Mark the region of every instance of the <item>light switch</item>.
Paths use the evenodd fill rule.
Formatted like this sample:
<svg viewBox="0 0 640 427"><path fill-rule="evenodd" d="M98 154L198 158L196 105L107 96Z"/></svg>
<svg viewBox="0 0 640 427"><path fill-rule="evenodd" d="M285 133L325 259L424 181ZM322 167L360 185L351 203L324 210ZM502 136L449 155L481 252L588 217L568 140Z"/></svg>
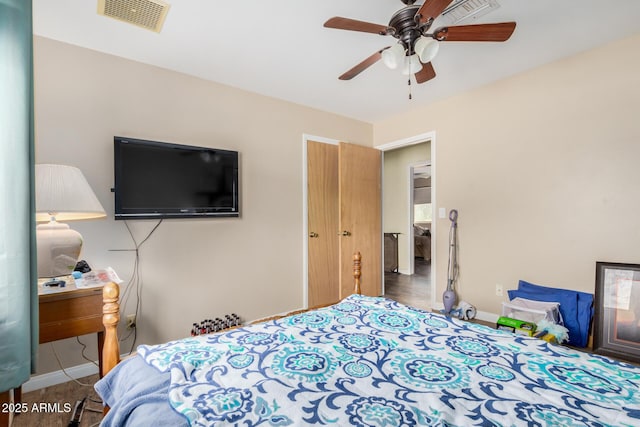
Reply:
<svg viewBox="0 0 640 427"><path fill-rule="evenodd" d="M446 209L447 208L441 207L439 209L439 218L442 219L446 218Z"/></svg>

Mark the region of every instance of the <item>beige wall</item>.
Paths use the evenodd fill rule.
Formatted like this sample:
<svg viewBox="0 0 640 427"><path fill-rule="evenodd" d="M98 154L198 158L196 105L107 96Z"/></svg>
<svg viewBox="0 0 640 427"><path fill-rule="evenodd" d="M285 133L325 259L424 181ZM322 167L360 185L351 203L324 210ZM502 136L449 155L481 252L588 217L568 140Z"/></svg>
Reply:
<svg viewBox="0 0 640 427"><path fill-rule="evenodd" d="M138 343L155 343L186 336L193 322L234 312L249 320L302 306L302 241L302 139L304 133L368 145L372 144L372 125L205 81L188 76L43 38L35 37L35 75L36 157L38 163L59 163L77 166L83 171L109 216L104 220L78 222L71 225L83 234L86 243L82 255L94 268L113 267L126 282L131 278L135 253L111 251L132 248L133 244L124 223L113 219L113 136L118 135L178 143L236 150L240 151L241 219L223 219L165 220L140 250L140 270L142 282L142 314L138 320ZM65 367L81 364L80 347L73 339L55 344ZM41 345L39 373L60 369L53 359L50 344ZM128 221L136 239L139 243L157 222L149 220ZM96 359L95 340L92 336L83 338L89 345L88 357ZM135 298L132 294L123 314L133 313ZM122 350L130 349L131 339L122 344Z"/></svg>
<svg viewBox="0 0 640 427"><path fill-rule="evenodd" d="M398 253L399 271L407 275L410 271L409 234L412 229L409 219L409 184L409 168L419 163L424 163L430 159L430 143L427 142L384 152L383 205L383 232L397 232L402 233L398 239Z"/></svg>
<svg viewBox="0 0 640 427"><path fill-rule="evenodd" d="M110 252L134 246L122 221L113 221L112 138L117 135L238 150L241 154L242 213L241 219L166 220L140 250L143 304L143 313L139 321L139 342L152 343L184 336L192 322L233 311L248 319L302 306L302 133L377 146L427 132L435 131L437 206L459 209L460 274L459 295L482 310L498 314L503 298L494 296L497 282L512 289L520 278L543 284L594 292L595 260L640 263L640 201L638 194L640 146L640 35L575 56L390 119L371 125L46 39L35 37L36 161L71 164L81 168L110 216L106 220L79 222L72 225L86 237L82 257L96 267L113 266L125 280L130 279L134 260L132 252ZM439 301L446 282L448 220L440 219L437 237L437 297ZM55 343L65 367L84 363L75 339ZM41 346L39 373L59 369L48 344ZM156 225L152 221L129 221L138 242ZM94 337L83 337L89 345L88 357L95 359ZM124 313L133 312L132 297Z"/></svg>
<svg viewBox="0 0 640 427"><path fill-rule="evenodd" d="M432 131L436 132L435 151L437 206L459 209L460 278L458 294L484 311L499 313L503 298L495 295L495 284L502 284L506 289L515 288L519 279L557 287L594 292L595 261L640 263L640 119L640 39L638 35L533 70L374 125L374 146ZM447 232L439 231L437 237L437 298L439 302L446 283L447 255ZM438 219L438 230L448 230L448 219Z"/></svg>

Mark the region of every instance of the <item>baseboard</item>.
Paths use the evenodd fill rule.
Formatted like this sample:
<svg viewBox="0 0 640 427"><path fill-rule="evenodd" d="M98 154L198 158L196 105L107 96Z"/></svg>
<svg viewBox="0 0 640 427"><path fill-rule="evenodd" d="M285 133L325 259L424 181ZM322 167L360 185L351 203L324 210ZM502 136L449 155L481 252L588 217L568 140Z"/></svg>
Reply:
<svg viewBox="0 0 640 427"><path fill-rule="evenodd" d="M476 319L488 322L495 323L496 323L498 319L500 316L496 314L488 312L480 311L478 311L476 315Z"/></svg>
<svg viewBox="0 0 640 427"><path fill-rule="evenodd" d="M61 370L56 371L31 377L29 380L22 385L22 392L25 393L67 382L72 380ZM81 378L99 373L98 367L92 363L86 363L84 364L75 366L65 369L68 375L75 379Z"/></svg>
<svg viewBox="0 0 640 427"><path fill-rule="evenodd" d="M492 323L496 323L500 316L494 313L481 311L477 311L475 318L476 319L483 321ZM431 308L433 311L440 312L444 309L444 305L440 302L437 302L435 306Z"/></svg>

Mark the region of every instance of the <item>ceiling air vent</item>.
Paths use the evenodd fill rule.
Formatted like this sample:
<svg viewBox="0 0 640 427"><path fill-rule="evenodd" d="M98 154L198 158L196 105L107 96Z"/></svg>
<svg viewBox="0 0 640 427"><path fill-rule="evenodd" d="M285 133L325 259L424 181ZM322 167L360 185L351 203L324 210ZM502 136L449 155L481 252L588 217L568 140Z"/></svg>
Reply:
<svg viewBox="0 0 640 427"><path fill-rule="evenodd" d="M98 14L116 19L157 32L161 31L163 25L170 6L168 3L158 0L98 0Z"/></svg>
<svg viewBox="0 0 640 427"><path fill-rule="evenodd" d="M455 0L441 15L442 19L449 25L457 24L463 21L472 21L500 7L496 0Z"/></svg>

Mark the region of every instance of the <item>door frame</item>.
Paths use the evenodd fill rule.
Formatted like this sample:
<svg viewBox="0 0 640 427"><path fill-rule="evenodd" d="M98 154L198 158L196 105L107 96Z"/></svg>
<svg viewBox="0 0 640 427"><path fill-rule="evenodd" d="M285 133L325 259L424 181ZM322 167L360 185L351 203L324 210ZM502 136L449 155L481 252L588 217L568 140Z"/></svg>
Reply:
<svg viewBox="0 0 640 427"><path fill-rule="evenodd" d="M378 145L373 147L382 151L384 157L384 152L426 142L430 142L430 147L431 179L431 199L432 209L434 217L431 224L431 293L430 304L432 308L436 306L436 274L437 270L436 265L436 251L437 221L435 215L437 204L436 165L436 131L428 132ZM413 235L412 225L410 222L409 228L406 232L411 236ZM413 238L409 238L407 244L413 245ZM410 254L414 252L411 245L408 249ZM383 291L384 289L384 274L383 276ZM413 194L409 200L413 200ZM383 209L383 219L384 217L384 207ZM384 167L382 172L384 175ZM410 184L410 188L414 187ZM411 266L414 266L412 261Z"/></svg>
<svg viewBox="0 0 640 427"><path fill-rule="evenodd" d="M302 251L303 255L302 282L303 286L302 293L302 308L308 308L308 280L309 268L308 249L309 239L308 216L308 194L307 181L308 177L307 158L307 143L309 140L333 145L339 145L339 140L323 137L307 134L302 134L302 207L303 219L302 223L303 231Z"/></svg>

